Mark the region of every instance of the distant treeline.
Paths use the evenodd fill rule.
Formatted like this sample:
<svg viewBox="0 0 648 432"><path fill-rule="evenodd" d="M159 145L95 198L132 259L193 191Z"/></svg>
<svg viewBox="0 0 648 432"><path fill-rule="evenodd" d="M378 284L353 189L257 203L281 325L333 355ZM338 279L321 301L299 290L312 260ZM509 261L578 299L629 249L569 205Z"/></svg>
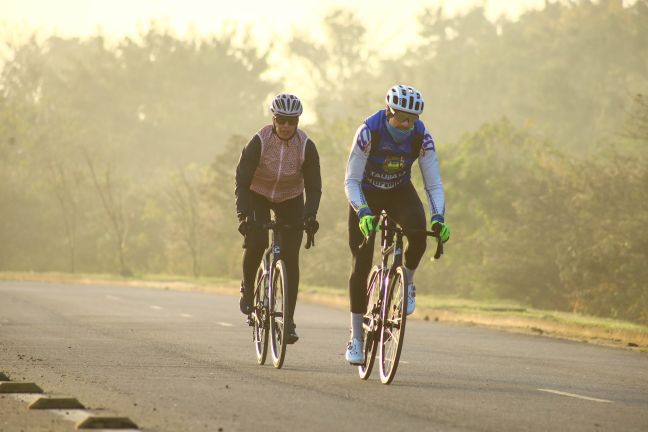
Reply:
<svg viewBox="0 0 648 432"><path fill-rule="evenodd" d="M648 52L648 1L640 1L625 9L620 1L548 3L543 10L525 13L516 21L489 22L480 7L461 17L446 18L437 8L421 13L419 41L397 58L380 58L359 18L344 10L333 10L325 19L330 39L322 46L297 33L291 41L288 60L311 77L318 94L305 108L317 115L316 123L303 126L320 151L324 186L316 249L302 252L302 281L345 288L350 267L346 228L347 206L343 189L344 169L353 134L363 119L382 107L385 89L399 81L419 87L427 101L423 120L435 136L447 198L447 220L454 231L440 262L423 261L416 281L421 292L479 298L515 299L533 306L578 311L648 323L648 109ZM233 196L234 170L242 147L269 118L262 104L272 94L283 90L300 94L300 89L269 77L269 52L261 52L232 32L194 40L180 39L164 28L154 27L140 37L109 45L102 38L30 40L13 47L0 77L0 270L179 274L199 276L240 275L241 238L237 232Z"/></svg>

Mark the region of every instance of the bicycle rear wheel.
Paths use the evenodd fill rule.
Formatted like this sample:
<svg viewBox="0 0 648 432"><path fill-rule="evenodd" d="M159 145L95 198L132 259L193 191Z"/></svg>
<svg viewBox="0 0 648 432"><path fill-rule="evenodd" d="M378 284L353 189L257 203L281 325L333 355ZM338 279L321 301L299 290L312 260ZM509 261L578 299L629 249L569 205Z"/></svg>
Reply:
<svg viewBox="0 0 648 432"><path fill-rule="evenodd" d="M382 325L380 344L380 376L382 384L389 384L393 379L397 369L404 340L406 320L407 294L407 281L402 265L391 275L383 306Z"/></svg>
<svg viewBox="0 0 648 432"><path fill-rule="evenodd" d="M268 276L267 276L264 262L263 261L257 270L254 297L254 310L252 314L253 326L253 338L255 346L257 364L264 365L267 355L269 322L268 311L268 301L267 297Z"/></svg>
<svg viewBox="0 0 648 432"><path fill-rule="evenodd" d="M287 279L284 261L280 260L275 263L273 278L273 282L269 290L270 314L271 351L273 360L273 364L275 368L281 368L285 357L286 345L286 340L284 330L284 326L285 322L284 317L286 306L285 284Z"/></svg>
<svg viewBox="0 0 648 432"><path fill-rule="evenodd" d="M370 376L374 362L380 334L380 314L381 310L380 305L380 267L374 266L369 274L367 286L367 309L363 319L363 333L365 360L364 364L358 366L358 373L361 379L366 380Z"/></svg>

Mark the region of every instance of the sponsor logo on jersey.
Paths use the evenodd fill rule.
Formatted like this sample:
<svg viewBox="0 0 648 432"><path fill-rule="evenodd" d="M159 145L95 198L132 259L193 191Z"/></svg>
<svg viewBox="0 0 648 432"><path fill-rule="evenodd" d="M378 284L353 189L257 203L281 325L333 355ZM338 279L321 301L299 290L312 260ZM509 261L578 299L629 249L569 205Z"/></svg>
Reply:
<svg viewBox="0 0 648 432"><path fill-rule="evenodd" d="M392 173L400 171L404 168L405 164L404 156L387 156L383 163L383 170L387 173Z"/></svg>
<svg viewBox="0 0 648 432"><path fill-rule="evenodd" d="M371 135L369 128L365 124L357 133L356 140L356 144L365 154L369 154L370 151Z"/></svg>

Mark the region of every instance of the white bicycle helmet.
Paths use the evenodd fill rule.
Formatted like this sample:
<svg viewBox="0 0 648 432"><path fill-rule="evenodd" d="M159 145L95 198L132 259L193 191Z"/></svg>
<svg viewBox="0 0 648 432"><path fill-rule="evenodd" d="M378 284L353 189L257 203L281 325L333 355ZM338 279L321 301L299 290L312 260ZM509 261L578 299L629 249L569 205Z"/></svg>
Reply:
<svg viewBox="0 0 648 432"><path fill-rule="evenodd" d="M387 105L393 109L413 114L419 115L423 112L424 102L421 93L417 90L410 86L400 85L395 85L388 90L385 98Z"/></svg>
<svg viewBox="0 0 648 432"><path fill-rule="evenodd" d="M303 111L302 103L298 97L291 94L283 93L274 97L270 106L270 110L273 114L278 115L294 117L300 116Z"/></svg>

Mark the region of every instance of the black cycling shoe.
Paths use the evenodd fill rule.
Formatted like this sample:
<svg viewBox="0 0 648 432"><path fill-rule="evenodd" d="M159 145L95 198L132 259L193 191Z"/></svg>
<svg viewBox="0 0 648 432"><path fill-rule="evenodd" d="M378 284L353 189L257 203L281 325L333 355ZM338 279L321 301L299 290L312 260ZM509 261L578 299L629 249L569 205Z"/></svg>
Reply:
<svg viewBox="0 0 648 432"><path fill-rule="evenodd" d="M294 322L287 322L286 325L285 332L286 344L293 344L299 340L299 337L296 331Z"/></svg>
<svg viewBox="0 0 648 432"><path fill-rule="evenodd" d="M251 303L246 296L244 287L241 284L240 293L240 300L239 304L241 312L245 315L249 315L252 313L253 309Z"/></svg>

